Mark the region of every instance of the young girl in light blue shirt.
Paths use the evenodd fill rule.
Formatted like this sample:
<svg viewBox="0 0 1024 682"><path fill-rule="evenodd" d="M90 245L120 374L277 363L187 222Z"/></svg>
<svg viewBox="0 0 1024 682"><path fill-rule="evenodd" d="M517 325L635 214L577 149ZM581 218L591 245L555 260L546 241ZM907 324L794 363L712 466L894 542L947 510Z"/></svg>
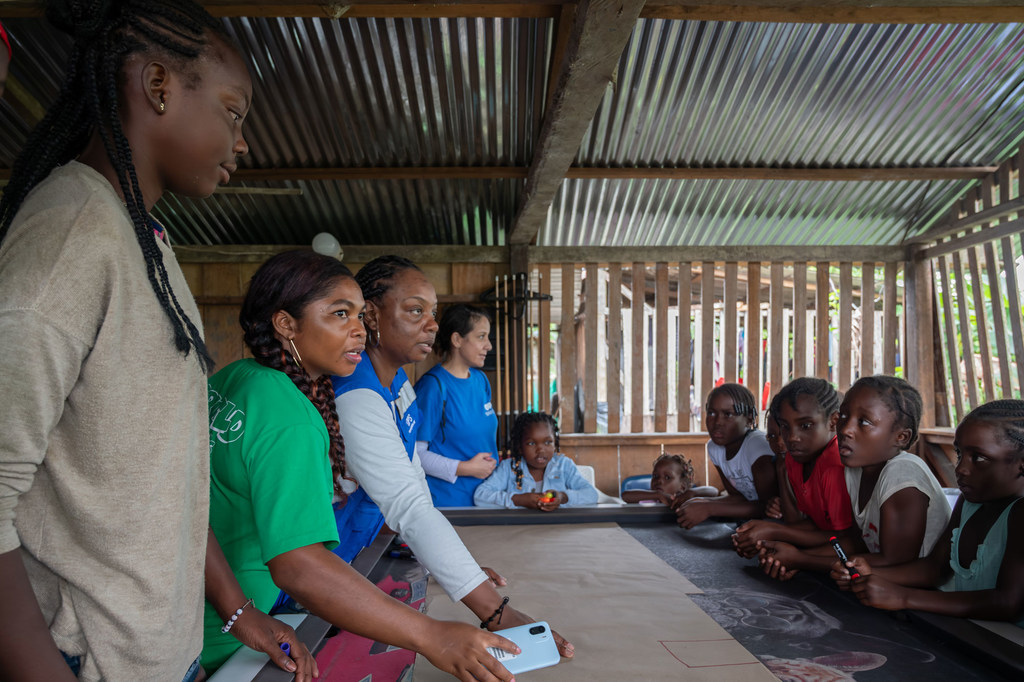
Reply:
<svg viewBox="0 0 1024 682"><path fill-rule="evenodd" d="M512 456L499 464L493 474L478 486L474 494L475 506L494 508L508 508L521 507L550 512L560 506L579 506L597 504L598 492L580 473L572 459L558 453L558 429L556 421L548 414L541 412L526 412L517 417L510 437Z"/></svg>

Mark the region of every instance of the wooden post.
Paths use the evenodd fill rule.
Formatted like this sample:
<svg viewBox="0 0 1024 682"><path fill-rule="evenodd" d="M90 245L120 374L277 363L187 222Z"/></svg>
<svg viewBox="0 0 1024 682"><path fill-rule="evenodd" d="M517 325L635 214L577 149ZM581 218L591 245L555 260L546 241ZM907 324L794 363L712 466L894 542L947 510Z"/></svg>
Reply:
<svg viewBox="0 0 1024 682"><path fill-rule="evenodd" d="M715 264L711 262L702 262L701 304L702 325L701 334L701 379L700 394L695 397L702 406L708 393L714 385L714 337L715 315L714 305L715 297L715 276L714 272Z"/></svg>
<svg viewBox="0 0 1024 682"><path fill-rule="evenodd" d="M793 268L794 311L793 322L793 365L792 378L798 378L806 375L807 367L806 321L807 303L807 275L805 263L794 263ZM775 386L772 393L776 392Z"/></svg>
<svg viewBox="0 0 1024 682"><path fill-rule="evenodd" d="M655 412L654 417L654 430L659 433L667 431L668 396L668 318L669 296L668 263L658 262L655 266L655 362L654 385Z"/></svg>
<svg viewBox="0 0 1024 682"><path fill-rule="evenodd" d="M747 288L748 322L746 333L747 347L747 362L748 374L745 380L745 385L756 397L761 395L762 385L761 377L762 351L760 297L761 262L748 262Z"/></svg>
<svg viewBox="0 0 1024 682"><path fill-rule="evenodd" d="M884 270L883 301L883 332L882 336L883 348L883 373L892 376L895 372L896 342L898 333L897 306L898 302L897 284L898 264L890 262L886 262Z"/></svg>
<svg viewBox="0 0 1024 682"><path fill-rule="evenodd" d="M860 308L861 312L861 359L860 376L870 376L874 374L875 327L874 322L874 300L875 262L863 262L862 267L862 279Z"/></svg>
<svg viewBox="0 0 1024 682"><path fill-rule="evenodd" d="M559 421L561 432L572 433L575 429L576 338L574 321L575 305L575 266L570 263L563 263L562 269L559 347L560 356L558 384L558 393L560 397Z"/></svg>
<svg viewBox="0 0 1024 682"><path fill-rule="evenodd" d="M550 395L550 340L551 302L543 297L551 294L550 281L551 268L549 264L538 265L539 281L539 289L543 299L538 302L539 311L538 354L538 372L539 382L538 393L540 400L541 409L551 412Z"/></svg>
<svg viewBox="0 0 1024 682"><path fill-rule="evenodd" d="M586 263L586 283L584 289L584 322L585 356L583 389L584 411L584 433L597 433L597 399L598 395L597 376L598 355L597 344L598 318L601 313L598 305L600 280L597 263Z"/></svg>
<svg viewBox="0 0 1024 682"><path fill-rule="evenodd" d="M679 367L677 381L677 431L688 432L691 428L690 390L691 384L691 281L692 272L691 263L679 263L679 276L677 294L679 317L678 327L679 349Z"/></svg>
<svg viewBox="0 0 1024 682"><path fill-rule="evenodd" d="M646 268L644 263L633 262L632 267L632 306L631 311L632 325L632 358L630 371L631 381L631 431L635 433L644 432L644 357L646 353L646 348L644 342L644 328L646 320L645 304L646 286Z"/></svg>
<svg viewBox="0 0 1024 682"><path fill-rule="evenodd" d="M935 423L935 389L934 352L932 312L933 308L932 297L933 291L931 265L929 260L915 258L913 253L908 263L905 282L909 290L906 299L907 339L908 379L920 392L924 402L921 423L922 428L934 427Z"/></svg>
<svg viewBox="0 0 1024 682"><path fill-rule="evenodd" d="M723 350L722 376L726 382L735 383L737 379L737 366L738 344L737 320L738 278L738 263L726 262L724 272L725 277L723 293L721 342Z"/></svg>
<svg viewBox="0 0 1024 682"><path fill-rule="evenodd" d="M621 289L622 277L621 265L617 263L610 263L609 268L608 307L608 359L606 367L606 373L608 405L608 433L619 433L621 429L620 416L622 404L622 375L621 366L622 344L622 324L621 309L622 293Z"/></svg>
<svg viewBox="0 0 1024 682"><path fill-rule="evenodd" d="M829 375L830 329L830 316L829 303L830 281L829 272L830 264L826 262L817 262L816 267L816 322L815 345L815 376L827 380L832 379Z"/></svg>
<svg viewBox="0 0 1024 682"><path fill-rule="evenodd" d="M839 266L839 343L835 382L839 391L844 392L851 386L852 347L852 262L841 262Z"/></svg>
<svg viewBox="0 0 1024 682"><path fill-rule="evenodd" d="M770 267L770 276L769 307L770 312L768 341L769 351L770 390L773 394L778 392L783 384L786 371L784 367L788 353L788 341L784 321L784 297L783 262L773 262ZM756 403L761 407L761 396L760 392L754 392Z"/></svg>

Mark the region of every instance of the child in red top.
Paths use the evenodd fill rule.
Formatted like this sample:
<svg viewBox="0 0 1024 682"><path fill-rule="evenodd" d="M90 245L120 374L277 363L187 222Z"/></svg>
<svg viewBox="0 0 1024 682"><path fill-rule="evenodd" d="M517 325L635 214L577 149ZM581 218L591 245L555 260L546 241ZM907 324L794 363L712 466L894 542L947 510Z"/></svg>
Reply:
<svg viewBox="0 0 1024 682"><path fill-rule="evenodd" d="M754 520L740 526L732 539L739 555L749 558L757 554L763 540L782 540L799 547L817 546L826 543L832 535L844 535L853 525L851 502L846 488L844 468L839 456L836 438L839 398L834 388L825 380L805 377L796 380L785 386L771 403L770 412L776 420L787 449L784 466L794 496L781 495L783 523L766 520ZM781 573L775 577L786 578L793 573Z"/></svg>

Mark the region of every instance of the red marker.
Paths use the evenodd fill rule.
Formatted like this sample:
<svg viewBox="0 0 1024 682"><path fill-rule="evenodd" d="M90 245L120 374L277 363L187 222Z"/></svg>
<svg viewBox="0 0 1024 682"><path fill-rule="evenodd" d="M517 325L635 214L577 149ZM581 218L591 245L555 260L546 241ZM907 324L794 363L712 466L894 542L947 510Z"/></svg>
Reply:
<svg viewBox="0 0 1024 682"><path fill-rule="evenodd" d="M844 567L849 560L838 540L836 536L831 536L829 540L837 556ZM851 580L860 577L859 572L852 572L851 576Z"/></svg>

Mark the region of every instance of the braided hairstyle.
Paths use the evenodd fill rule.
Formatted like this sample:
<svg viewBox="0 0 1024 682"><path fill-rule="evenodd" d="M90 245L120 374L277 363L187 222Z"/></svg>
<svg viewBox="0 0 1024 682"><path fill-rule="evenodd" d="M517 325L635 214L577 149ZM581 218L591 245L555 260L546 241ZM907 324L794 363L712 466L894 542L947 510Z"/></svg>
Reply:
<svg viewBox="0 0 1024 682"><path fill-rule="evenodd" d="M435 341L436 351L443 361L449 358L453 350L451 339L453 334L457 333L464 338L471 333L474 326L480 319L490 320L490 316L484 309L463 304L457 304L445 308L439 322L439 329Z"/></svg>
<svg viewBox="0 0 1024 682"><path fill-rule="evenodd" d="M812 397L823 414L827 417L838 411L840 404L840 397L834 387L826 380L812 377L801 377L786 384L772 400L769 409L772 416L777 420L782 404L786 404L796 410L796 403L800 396L806 395Z"/></svg>
<svg viewBox="0 0 1024 682"><path fill-rule="evenodd" d="M410 260L396 255L385 255L376 258L365 264L358 272L355 277L356 281L360 287L365 301L379 306L381 301L394 284L394 279L400 272L411 269L422 272L422 270ZM375 343L379 344L379 330L374 330L377 334L377 339ZM367 326L367 334L371 331Z"/></svg>
<svg viewBox="0 0 1024 682"><path fill-rule="evenodd" d="M707 398L705 410L710 412L710 404L715 397L723 395L729 398L733 403L733 411L736 415L749 418L752 429L757 423L758 414L756 400L751 391L741 384L733 383L724 383L710 390Z"/></svg>
<svg viewBox="0 0 1024 682"><path fill-rule="evenodd" d="M170 285L162 256L153 234L153 222L143 200L130 147L121 125L119 99L123 65L130 55L141 53L156 55L182 70L186 86L199 84L197 65L199 57L210 48L213 35L230 46L231 42L224 30L203 8L191 0L49 0L46 10L48 21L73 38L67 70L58 97L31 134L26 145L14 163L11 178L0 200L0 243L6 236L15 216L30 191L54 169L79 155L94 132L100 137L116 174L145 262L150 283L173 328L175 347L186 357L193 349L204 371L212 370L213 362L194 322L185 314Z"/></svg>
<svg viewBox="0 0 1024 682"><path fill-rule="evenodd" d="M1000 399L979 406L973 410L962 420L961 425L970 420L982 421L1002 429L1004 438L1011 446L1018 457L1024 458L1024 400L1006 399Z"/></svg>
<svg viewBox="0 0 1024 682"><path fill-rule="evenodd" d="M918 438L918 433L923 407L922 397L916 388L901 378L885 375L864 376L856 381L850 389L867 388L877 393L882 400L894 415L894 430L905 428L912 432L909 441L905 444L904 449L911 447Z"/></svg>
<svg viewBox="0 0 1024 682"><path fill-rule="evenodd" d="M551 427L554 437L556 453L560 449L559 440L559 432L557 421L550 415L544 412L523 412L515 419L509 438L509 448L511 452L511 466L516 478L516 490L521 490L524 473L522 465L522 441L528 428L536 424L545 423Z"/></svg>
<svg viewBox="0 0 1024 682"><path fill-rule="evenodd" d="M659 456L652 465L652 472L661 464L665 462L670 462L675 464L681 468L681 479L686 485L686 489L692 488L694 483L695 469L692 461L679 454L670 454L666 453Z"/></svg>
<svg viewBox="0 0 1024 682"><path fill-rule="evenodd" d="M307 304L327 294L340 278L353 278L351 271L337 259L310 251L297 250L280 253L267 260L252 277L239 316L246 344L256 361L261 365L284 372L298 389L313 403L323 419L329 435L329 454L336 493L344 500L345 495L340 488L340 479L345 475L344 444L340 432L331 377L324 374L314 381L275 335L272 318L276 312L283 310L299 320Z"/></svg>

